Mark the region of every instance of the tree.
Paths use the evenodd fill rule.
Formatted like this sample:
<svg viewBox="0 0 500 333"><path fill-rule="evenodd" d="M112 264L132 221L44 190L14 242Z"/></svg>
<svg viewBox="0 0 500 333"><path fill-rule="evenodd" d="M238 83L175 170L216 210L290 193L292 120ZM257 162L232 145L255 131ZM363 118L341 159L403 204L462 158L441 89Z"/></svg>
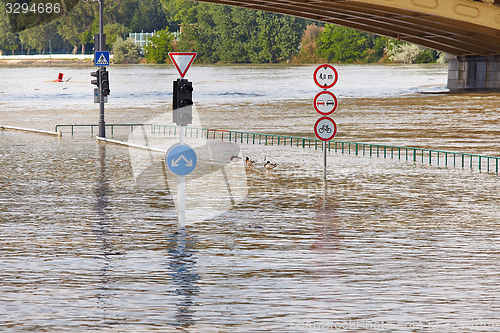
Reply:
<svg viewBox="0 0 500 333"><path fill-rule="evenodd" d="M103 32L106 36L106 41L107 49L109 50L113 49L113 45L120 37L123 41L124 36L128 34L129 30L127 27L122 24L118 23L114 23L116 24L106 24L103 28Z"/></svg>
<svg viewBox="0 0 500 333"><path fill-rule="evenodd" d="M147 44L145 48L145 55L148 62L159 63L164 63L168 57L168 53L172 51L172 41L174 36L173 33L169 32L167 27L167 29L161 30L157 32L152 36L147 38Z"/></svg>
<svg viewBox="0 0 500 333"><path fill-rule="evenodd" d="M441 55L439 52L432 50L413 44L391 41L388 45L388 52L389 60L394 62L405 63L409 64L412 63L435 63Z"/></svg>
<svg viewBox="0 0 500 333"><path fill-rule="evenodd" d="M305 21L301 20L289 16L259 12L258 15L259 43L262 48L261 53L261 59L271 63L275 63L279 60L283 60L290 61L293 55L298 54L300 38L305 27Z"/></svg>
<svg viewBox="0 0 500 333"><path fill-rule="evenodd" d="M293 55L297 53L300 37L308 21L288 16L269 13L235 7L201 3L196 3L177 0L161 0L173 17L181 22L181 35L177 47L182 51L196 51L198 55L197 60L203 62L253 62L258 63L267 62L290 61Z"/></svg>
<svg viewBox="0 0 500 333"><path fill-rule="evenodd" d="M244 63L250 62L250 58L257 52L254 47L254 40L257 36L256 30L257 18L256 12L234 7L222 6L213 6L213 20L214 25L213 30L213 34L217 37L214 41L218 42L214 46L216 56L221 62Z"/></svg>
<svg viewBox="0 0 500 333"><path fill-rule="evenodd" d="M3 6L0 6L0 50L3 51L7 51L7 50L12 52L17 49L19 44L19 40L16 34L12 33L9 28L8 18L7 15L3 9Z"/></svg>
<svg viewBox="0 0 500 333"><path fill-rule="evenodd" d="M135 44L132 40L128 39L125 40L118 36L114 44L113 51L114 56L113 58L115 63L134 63L140 56L140 47Z"/></svg>
<svg viewBox="0 0 500 333"><path fill-rule="evenodd" d="M140 0L105 0L103 8L104 20L104 24L114 24L119 23L129 27L132 18L139 5ZM113 44L115 41L113 39Z"/></svg>
<svg viewBox="0 0 500 333"><path fill-rule="evenodd" d="M319 44L318 40L319 36L324 29L324 27L317 26L316 24L309 24L306 28L301 38L300 47L299 53L297 55L294 59L295 62L304 63L318 63L327 61L319 55Z"/></svg>
<svg viewBox="0 0 500 333"><path fill-rule="evenodd" d="M179 0L159 0L163 7L166 13L169 13L169 20L179 23L193 23L197 21L197 16L199 12L199 8L202 11L206 11L210 5L205 3L196 3L191 1Z"/></svg>
<svg viewBox="0 0 500 333"><path fill-rule="evenodd" d="M19 33L19 37L22 41L24 45L28 50L33 49L37 50L39 53L44 54L46 50L48 50L52 43L52 39L55 42L60 41L57 35L57 31L56 22L52 21L49 23L31 28L23 31Z"/></svg>
<svg viewBox="0 0 500 333"><path fill-rule="evenodd" d="M98 8L94 4L98 3L88 2L81 2L71 11L62 16L59 20L59 23L57 27L58 33L66 40L74 46L73 54L76 54L79 44L82 45L82 55L85 51L85 44L92 42L93 33L96 31L95 24L93 29L94 18L99 16L96 13Z"/></svg>
<svg viewBox="0 0 500 333"><path fill-rule="evenodd" d="M319 36L319 44L320 42L319 54L327 59L327 61L352 63L355 62L373 62L383 57L386 40L381 37L351 29L333 25L326 25L324 30Z"/></svg>
<svg viewBox="0 0 500 333"><path fill-rule="evenodd" d="M166 27L175 28L175 23L173 25L174 27L170 27L167 15L161 3L157 0L143 0L139 2L139 3L130 20L129 25L130 30L134 32L141 32L139 31L151 32L164 29Z"/></svg>

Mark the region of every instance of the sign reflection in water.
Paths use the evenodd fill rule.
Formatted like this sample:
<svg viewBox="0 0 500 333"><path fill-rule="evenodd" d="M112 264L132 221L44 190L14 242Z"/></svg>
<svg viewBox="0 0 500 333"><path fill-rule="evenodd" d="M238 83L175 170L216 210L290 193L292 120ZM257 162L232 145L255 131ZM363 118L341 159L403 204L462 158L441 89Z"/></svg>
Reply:
<svg viewBox="0 0 500 333"><path fill-rule="evenodd" d="M98 272L100 279L100 284L98 288L97 301L98 307L103 313L103 322L106 326L115 324L127 319L120 315L119 304L114 304L113 299L117 295L110 283L116 278L112 276L116 256L123 254L113 249L113 243L111 239L113 227L107 215L111 211L109 199L113 194L109 186L110 181L106 165L106 144L98 144L98 153L99 161L95 193L96 197L95 209L97 216L93 224L93 232L99 244L99 252L95 254L95 258L99 260L101 267ZM175 297L175 305L177 312L171 325L183 327L188 327L194 323L194 298L199 294L199 288L197 284L199 277L196 271L196 239L185 230L183 229L173 233L166 239L167 249L168 283L168 288ZM113 317L108 316L113 313Z"/></svg>
<svg viewBox="0 0 500 333"><path fill-rule="evenodd" d="M98 144L98 167L96 187L95 191L96 197L95 209L97 214L97 218L93 222L92 230L95 235L97 243L99 244L99 252L94 255L101 267L97 273L100 278L100 285L98 286L97 301L98 308L103 311L103 324L112 324L114 320L119 318L108 318L108 310L113 306L112 301L112 289L108 285L112 278L111 274L114 264L114 256L121 254L115 251L114 252L112 243L109 239L111 226L107 215L109 211L109 198L112 194L109 185L109 181L106 168L106 146L102 144Z"/></svg>
<svg viewBox="0 0 500 333"><path fill-rule="evenodd" d="M168 253L168 259L167 263L169 267L171 281L173 290L176 300L177 313L175 317L176 322L170 324L184 327L188 327L194 323L194 311L193 307L197 305L194 301L199 292L199 288L197 283L200 278L196 272L196 239L184 229L179 229L179 231L172 234L167 238L169 248Z"/></svg>

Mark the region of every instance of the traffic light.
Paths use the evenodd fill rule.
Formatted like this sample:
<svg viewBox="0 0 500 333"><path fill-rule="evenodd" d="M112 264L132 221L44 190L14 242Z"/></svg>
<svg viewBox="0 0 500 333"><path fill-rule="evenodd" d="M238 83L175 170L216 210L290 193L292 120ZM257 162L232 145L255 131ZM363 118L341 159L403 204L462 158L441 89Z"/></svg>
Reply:
<svg viewBox="0 0 500 333"><path fill-rule="evenodd" d="M192 107L193 103L192 98L192 94L193 90L192 83L186 79L177 79L177 81L173 81L173 122L179 125L185 126L192 123Z"/></svg>
<svg viewBox="0 0 500 333"><path fill-rule="evenodd" d="M91 72L91 76L96 78L96 80L91 80L91 84L93 84L97 86L97 87L101 87L100 86L99 71L94 71L96 72Z"/></svg>
<svg viewBox="0 0 500 333"><path fill-rule="evenodd" d="M106 68L102 68L100 80L101 82L101 92L104 97L109 95L110 94L109 83L109 72L106 71Z"/></svg>

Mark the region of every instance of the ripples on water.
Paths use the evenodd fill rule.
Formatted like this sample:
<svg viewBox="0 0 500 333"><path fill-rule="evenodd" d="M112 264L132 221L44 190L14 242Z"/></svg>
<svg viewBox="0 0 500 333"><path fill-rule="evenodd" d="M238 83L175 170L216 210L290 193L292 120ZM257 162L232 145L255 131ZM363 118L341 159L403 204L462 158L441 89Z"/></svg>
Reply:
<svg viewBox="0 0 500 333"><path fill-rule="evenodd" d="M90 136L82 133L57 139L23 133L0 131L0 331L174 331L180 329L191 332L320 331L310 323L336 324L356 321L440 324L440 331L470 331L452 323L474 319L497 321L500 301L498 273L499 182L496 175L389 160L328 154L329 181L326 191L322 185L321 152L294 147L240 145L243 154L261 162L265 156L279 166L269 173L258 167L247 170L248 194L244 201L220 216L189 225L186 233L177 233L171 190L155 178L134 181L129 152L122 147L96 144ZM456 144L456 150L481 149L498 155L496 94L444 95L354 98L346 93L336 117L345 138L361 141L390 141L394 143L445 146ZM231 101L227 95L203 104L207 124L283 133L292 130L305 137L309 132L310 121L316 118L308 100L279 100L278 114L266 111L270 104L261 100ZM49 100L38 105L8 93L9 98L0 100L4 108L2 123L52 129L54 124L69 119L92 123L97 113L95 105L68 107L63 103L51 112ZM130 96L131 109L109 105L110 118L143 121L166 108L163 96L149 107L140 107ZM422 80L430 72L416 66L408 75ZM362 327L357 331L412 331L408 328L366 329ZM287 76L289 71L277 66L269 74ZM243 110L247 116L235 123L234 114ZM233 67L215 69L230 77ZM264 73L253 69L251 77L258 80ZM157 155L150 168L161 165L161 155ZM77 84L86 85L87 68ZM363 66L352 66L351 71L366 72ZM206 200L218 200L206 192L201 192ZM479 125L472 131L464 122ZM117 133L116 138L126 139L127 133ZM307 117L297 115L307 108ZM257 88L246 93L261 94ZM201 69L210 73L210 66Z"/></svg>

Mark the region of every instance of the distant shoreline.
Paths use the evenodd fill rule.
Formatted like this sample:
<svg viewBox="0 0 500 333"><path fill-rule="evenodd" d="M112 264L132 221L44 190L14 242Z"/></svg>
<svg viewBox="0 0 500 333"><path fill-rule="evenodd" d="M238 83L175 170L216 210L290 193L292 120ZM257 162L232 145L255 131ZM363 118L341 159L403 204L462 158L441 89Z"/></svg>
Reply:
<svg viewBox="0 0 500 333"><path fill-rule="evenodd" d="M43 59L35 60L8 60L0 59L0 66L5 65L9 66L16 65L57 65L57 64L64 65L81 65L88 64L89 66L93 66L93 62L90 60L69 60L57 59L41 60Z"/></svg>

